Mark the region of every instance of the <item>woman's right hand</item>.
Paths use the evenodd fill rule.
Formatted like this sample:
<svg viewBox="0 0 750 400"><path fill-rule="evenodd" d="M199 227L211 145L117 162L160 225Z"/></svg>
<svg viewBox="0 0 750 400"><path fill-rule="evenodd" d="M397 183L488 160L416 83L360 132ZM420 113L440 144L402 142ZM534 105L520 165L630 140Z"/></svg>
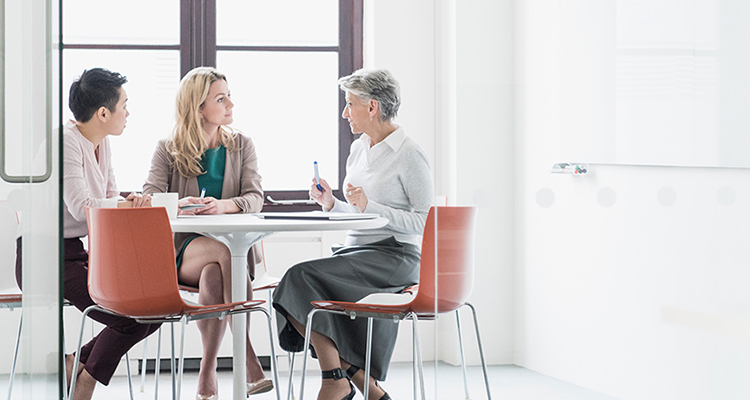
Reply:
<svg viewBox="0 0 750 400"><path fill-rule="evenodd" d="M197 197L189 196L183 198L178 201L178 215L195 215L197 209L193 209L185 210L181 209L181 207L189 204L203 204L203 199Z"/></svg>
<svg viewBox="0 0 750 400"><path fill-rule="evenodd" d="M317 188L317 182L313 178L311 187L309 193L310 198L314 200L323 207L324 211L328 211L332 209L334 205L334 199L332 193L331 187L329 185L324 179L320 179L320 185L323 190L322 191Z"/></svg>

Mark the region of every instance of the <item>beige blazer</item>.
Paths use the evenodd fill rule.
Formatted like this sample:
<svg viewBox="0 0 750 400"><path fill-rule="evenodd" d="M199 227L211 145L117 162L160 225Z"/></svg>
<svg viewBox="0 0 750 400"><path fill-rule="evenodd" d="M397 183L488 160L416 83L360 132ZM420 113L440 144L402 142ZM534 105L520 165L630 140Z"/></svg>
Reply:
<svg viewBox="0 0 750 400"><path fill-rule="evenodd" d="M257 171L257 157L252 139L237 133L235 141L237 149L233 151L227 151L222 192L222 199L231 199L240 209L244 213L260 212L263 205L263 191L261 185L261 177ZM158 143L153 155L151 166L148 177L143 187L143 194L149 194L163 192L177 192L180 198L190 196L199 197L200 193L196 177L183 177L175 167L174 158L167 149L166 145L170 139L162 139ZM254 266L262 260L259 245L255 244L248 253L248 265L250 269L250 274L254 276ZM191 234L187 233L176 233L175 238L175 248L176 254L181 250L184 243Z"/></svg>

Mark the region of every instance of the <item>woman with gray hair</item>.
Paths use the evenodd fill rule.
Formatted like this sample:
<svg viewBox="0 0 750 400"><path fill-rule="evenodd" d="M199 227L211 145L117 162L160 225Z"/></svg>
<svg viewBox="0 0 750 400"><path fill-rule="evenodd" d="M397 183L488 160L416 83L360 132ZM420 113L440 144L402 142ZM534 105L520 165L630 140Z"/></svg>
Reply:
<svg viewBox="0 0 750 400"><path fill-rule="evenodd" d="M279 335L281 346L288 351L302 351L308 314L312 308L311 301L319 300L356 301L372 293L397 293L418 282L421 238L428 212L434 198L432 179L428 159L418 145L406 135L403 128L393 122L400 105L399 84L386 70L359 70L337 81L345 94L347 103L341 116L348 120L353 134L362 134L351 146L344 183L344 201L334 197L330 185L322 178L319 183L314 179L308 194L326 211L354 213L373 213L388 219L389 223L380 229L348 231L345 246L330 257L299 263L288 270L274 294L273 306L285 318L279 318ZM364 393L364 358L363 345L366 341L367 319L351 320L345 316L322 313L314 319L310 341L320 365L323 380L318 400L349 400L356 394L351 384L340 379L347 377ZM368 389L371 399L391 399L375 382L385 380L397 335L398 325L389 320L374 320L371 367L372 375Z"/></svg>

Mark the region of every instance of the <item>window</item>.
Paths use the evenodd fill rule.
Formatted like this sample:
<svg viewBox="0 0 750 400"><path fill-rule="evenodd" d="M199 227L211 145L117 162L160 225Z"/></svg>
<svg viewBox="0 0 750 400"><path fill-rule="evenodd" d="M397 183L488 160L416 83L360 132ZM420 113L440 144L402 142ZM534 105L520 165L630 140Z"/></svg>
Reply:
<svg viewBox="0 0 750 400"><path fill-rule="evenodd" d="M227 75L235 106L233 126L252 138L256 145L264 190L274 199L306 198L312 174L312 162L319 161L322 176L337 189L343 180L346 160L353 137L340 115L343 108L343 97L336 85L337 77L349 74L362 66L362 0L277 1L267 0L162 0L158 1L136 0L125 3L108 0L63 1L63 87L66 92L72 81L86 68L100 66L125 74L130 81L125 87L129 97L128 106L131 113L126 130L121 137L112 138L115 171L121 191L139 190L147 175L151 157L157 141L170 135L174 119L174 98L181 77L192 68L203 65L214 66ZM67 118L73 117L66 109Z"/></svg>

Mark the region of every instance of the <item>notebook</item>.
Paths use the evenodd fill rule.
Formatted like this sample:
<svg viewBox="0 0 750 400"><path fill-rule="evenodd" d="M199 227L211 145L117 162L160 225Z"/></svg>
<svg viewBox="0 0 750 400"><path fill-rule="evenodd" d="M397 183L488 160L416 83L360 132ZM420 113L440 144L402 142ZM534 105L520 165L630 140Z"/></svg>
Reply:
<svg viewBox="0 0 750 400"><path fill-rule="evenodd" d="M378 218L378 214L358 213L323 212L321 211L312 211L308 212L265 212L256 214L259 218L270 219L295 219L318 220L352 220L373 219Z"/></svg>

